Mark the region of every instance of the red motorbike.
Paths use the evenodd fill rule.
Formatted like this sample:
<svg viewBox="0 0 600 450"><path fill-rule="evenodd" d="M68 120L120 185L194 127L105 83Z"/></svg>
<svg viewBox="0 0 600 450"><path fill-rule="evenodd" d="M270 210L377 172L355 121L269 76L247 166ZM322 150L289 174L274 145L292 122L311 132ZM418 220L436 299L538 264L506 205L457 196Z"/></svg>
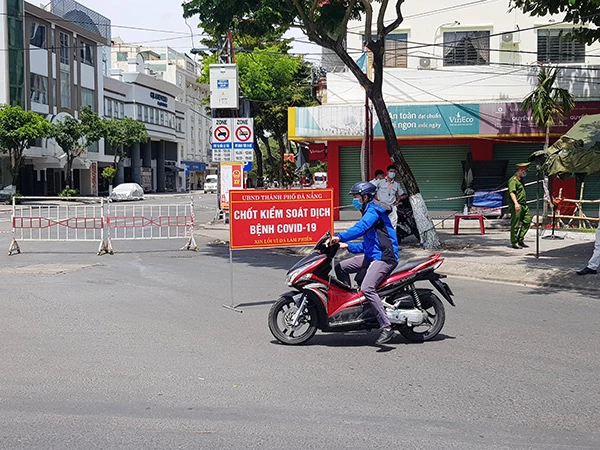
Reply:
<svg viewBox="0 0 600 450"><path fill-rule="evenodd" d="M283 294L270 310L268 317L269 328L274 337L283 344L294 345L303 344L312 338L318 329L324 332L344 332L380 328L373 310L361 291L339 281L332 273L335 255L340 248L339 244L329 245L330 233L326 233L315 246L312 253L295 264L287 273L287 284L295 290ZM445 259L438 253L426 258L415 260L399 265L379 286L377 290L393 328L411 342L423 342L433 339L441 330L445 321L445 310L442 302L432 289L415 287L415 282L428 281L454 307L450 286L440 280L446 276L435 272Z"/></svg>

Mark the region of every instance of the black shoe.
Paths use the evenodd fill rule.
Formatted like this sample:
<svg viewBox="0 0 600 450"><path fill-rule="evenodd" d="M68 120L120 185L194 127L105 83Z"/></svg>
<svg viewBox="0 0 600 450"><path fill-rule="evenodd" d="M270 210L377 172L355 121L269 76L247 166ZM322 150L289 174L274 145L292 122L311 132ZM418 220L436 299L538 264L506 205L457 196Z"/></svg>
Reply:
<svg viewBox="0 0 600 450"><path fill-rule="evenodd" d="M597 274L597 270L591 269L587 267L581 270L576 272L579 275L596 274Z"/></svg>
<svg viewBox="0 0 600 450"><path fill-rule="evenodd" d="M394 335L394 331L390 328L383 328L377 339L375 343L376 345L380 345L385 343L392 339Z"/></svg>
<svg viewBox="0 0 600 450"><path fill-rule="evenodd" d="M529 248L529 245L528 245L523 242L519 242L518 245L523 248Z"/></svg>
<svg viewBox="0 0 600 450"><path fill-rule="evenodd" d="M511 248L512 247L514 249L521 249L522 247L517 244L512 244Z"/></svg>

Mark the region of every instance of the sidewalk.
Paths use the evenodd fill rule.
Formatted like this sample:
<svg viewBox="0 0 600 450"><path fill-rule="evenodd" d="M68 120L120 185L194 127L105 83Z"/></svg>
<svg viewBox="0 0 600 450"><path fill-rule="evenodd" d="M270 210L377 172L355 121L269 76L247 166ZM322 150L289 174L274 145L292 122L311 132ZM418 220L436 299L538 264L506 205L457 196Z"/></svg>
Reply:
<svg viewBox="0 0 600 450"><path fill-rule="evenodd" d="M475 220L469 225L461 223L459 235L453 235L452 223L447 222L437 231L443 247L436 251L420 249L417 241L412 237L402 242L400 256L401 260L419 258L435 252L440 252L446 258L439 272L447 275L482 280L503 282L527 286L536 286L541 288L564 289L583 293L596 292L600 293L600 275L579 276L575 272L585 267L593 251L595 233L588 233L556 230L555 235L564 239L554 239L542 238L551 235L551 230L540 230L539 249L539 258L536 258L536 230L530 230L524 242L531 247L519 250L510 248L508 221L496 220L486 224L486 235L481 235ZM229 242L229 226L225 224L200 224L197 230L198 234L224 242ZM348 228L355 222L335 221L335 230L340 231ZM292 249L301 256L311 250L306 247L296 247Z"/></svg>

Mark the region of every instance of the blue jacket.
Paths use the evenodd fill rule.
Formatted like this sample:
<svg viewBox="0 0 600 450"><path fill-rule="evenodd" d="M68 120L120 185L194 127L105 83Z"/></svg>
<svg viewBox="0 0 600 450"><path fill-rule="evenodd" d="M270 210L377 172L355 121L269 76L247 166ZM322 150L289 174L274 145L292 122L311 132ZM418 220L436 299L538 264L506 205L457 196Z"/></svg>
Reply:
<svg viewBox="0 0 600 450"><path fill-rule="evenodd" d="M374 200L366 204L362 211L363 216L356 224L347 230L337 234L341 242L348 242L364 236L363 242L357 243L348 243L348 250L352 253L364 253L366 258L372 261L379 260L395 264L398 260L398 242L396 233L388 216L392 208Z"/></svg>

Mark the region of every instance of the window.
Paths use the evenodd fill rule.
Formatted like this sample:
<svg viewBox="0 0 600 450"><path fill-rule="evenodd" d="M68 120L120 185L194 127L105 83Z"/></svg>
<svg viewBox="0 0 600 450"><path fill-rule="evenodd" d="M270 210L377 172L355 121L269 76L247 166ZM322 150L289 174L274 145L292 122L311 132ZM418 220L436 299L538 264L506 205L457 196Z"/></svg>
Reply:
<svg viewBox="0 0 600 450"><path fill-rule="evenodd" d="M85 64L92 66L94 66L94 62L93 47L89 44L85 42L80 42L80 61Z"/></svg>
<svg viewBox="0 0 600 450"><path fill-rule="evenodd" d="M69 65L70 61L70 37L66 34L60 31L59 36L59 43L60 53L59 51L60 59L60 63Z"/></svg>
<svg viewBox="0 0 600 450"><path fill-rule="evenodd" d="M407 67L407 40L408 36L405 32L400 34L390 34L385 39L384 67Z"/></svg>
<svg viewBox="0 0 600 450"><path fill-rule="evenodd" d="M148 117L149 109L146 105L144 108L144 117L143 121L146 122L148 122Z"/></svg>
<svg viewBox="0 0 600 450"><path fill-rule="evenodd" d="M72 107L71 102L71 79L69 71L60 70L60 96L61 100L60 104L62 108L70 109Z"/></svg>
<svg viewBox="0 0 600 450"><path fill-rule="evenodd" d="M137 119L138 121L142 121L142 105L137 105Z"/></svg>
<svg viewBox="0 0 600 450"><path fill-rule="evenodd" d="M48 78L39 74L31 73L30 76L30 99L32 103L37 103L41 104L48 105Z"/></svg>
<svg viewBox="0 0 600 450"><path fill-rule="evenodd" d="M105 108L104 115L107 117L112 117L112 100L110 99L105 99Z"/></svg>
<svg viewBox="0 0 600 450"><path fill-rule="evenodd" d="M443 60L445 66L485 65L489 64L490 44L490 31L459 31L457 32L444 32L444 56Z"/></svg>
<svg viewBox="0 0 600 450"><path fill-rule="evenodd" d="M85 88L81 88L81 106L90 106L93 110L94 108L94 91L90 89Z"/></svg>
<svg viewBox="0 0 600 450"><path fill-rule="evenodd" d="M579 42L579 41L567 38L566 35L571 29L538 29L537 48L538 61L545 63L549 62L554 63L585 63L585 44Z"/></svg>
<svg viewBox="0 0 600 450"><path fill-rule="evenodd" d="M35 47L44 48L46 40L46 28L45 26L35 22L32 22L31 24L30 45Z"/></svg>
<svg viewBox="0 0 600 450"><path fill-rule="evenodd" d="M164 126L165 124L165 118L164 111L160 111L159 125Z"/></svg>
<svg viewBox="0 0 600 450"><path fill-rule="evenodd" d="M128 53L126 52L117 52L117 61L128 61Z"/></svg>
<svg viewBox="0 0 600 450"><path fill-rule="evenodd" d="M149 123L154 123L154 108L149 108Z"/></svg>
<svg viewBox="0 0 600 450"><path fill-rule="evenodd" d="M124 111L124 103L120 102L119 105L119 117L122 119L124 119L125 116Z"/></svg>

